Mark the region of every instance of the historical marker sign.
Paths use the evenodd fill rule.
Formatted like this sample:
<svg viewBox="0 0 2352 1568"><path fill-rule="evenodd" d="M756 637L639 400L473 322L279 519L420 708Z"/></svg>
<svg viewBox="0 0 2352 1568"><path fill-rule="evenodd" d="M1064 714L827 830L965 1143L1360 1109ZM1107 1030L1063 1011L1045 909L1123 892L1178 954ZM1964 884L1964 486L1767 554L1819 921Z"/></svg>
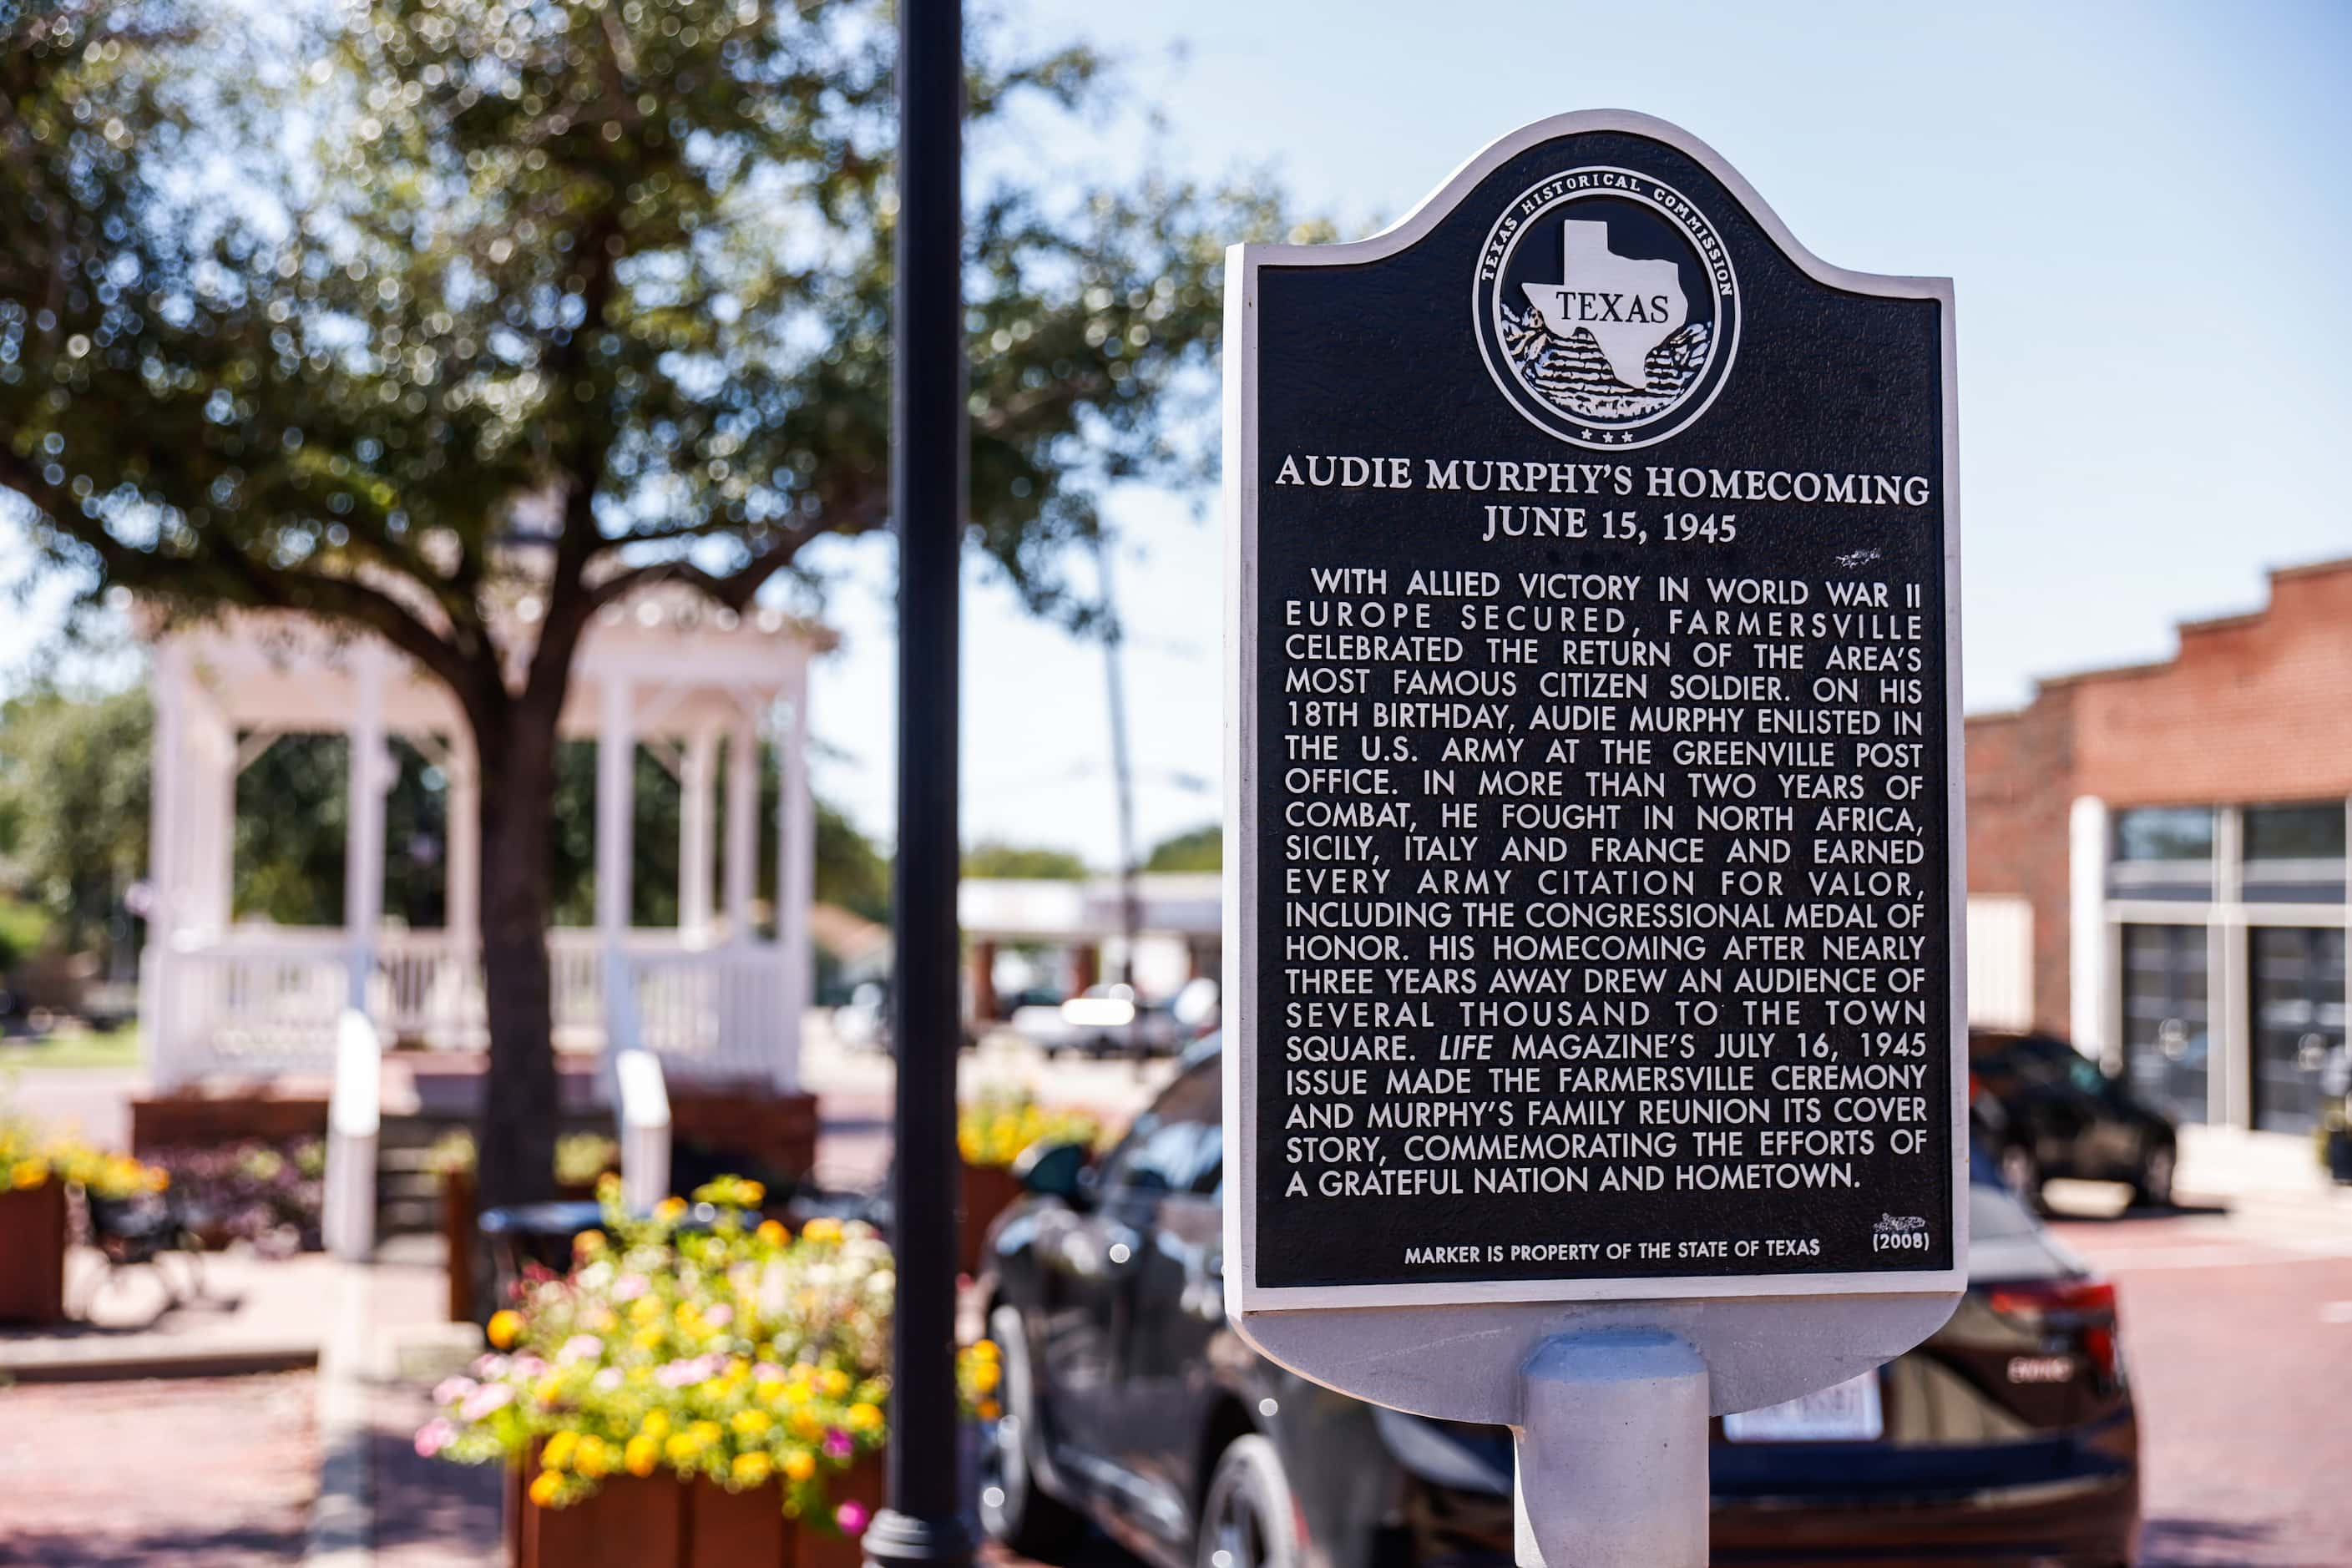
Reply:
<svg viewBox="0 0 2352 1568"><path fill-rule="evenodd" d="M1948 282L1849 274L1810 257L1729 166L1681 132L1633 115L1593 113L1538 125L1489 149L1395 229L1358 245L1237 247L1230 260L1226 450L1234 718L1230 755L1228 1300L1237 1314L1318 1307L1956 1291L1965 1277L1963 909L1951 294Z"/></svg>

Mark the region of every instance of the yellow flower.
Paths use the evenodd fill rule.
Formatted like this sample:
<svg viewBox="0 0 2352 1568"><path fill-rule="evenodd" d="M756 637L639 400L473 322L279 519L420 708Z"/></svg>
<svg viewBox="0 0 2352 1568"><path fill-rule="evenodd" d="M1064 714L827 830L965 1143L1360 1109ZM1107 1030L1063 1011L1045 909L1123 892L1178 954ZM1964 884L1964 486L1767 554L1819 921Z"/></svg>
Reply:
<svg viewBox="0 0 2352 1568"><path fill-rule="evenodd" d="M803 1237L811 1242L832 1243L840 1241L843 1237L843 1225L838 1219L828 1216L819 1216L809 1221L803 1228Z"/></svg>
<svg viewBox="0 0 2352 1568"><path fill-rule="evenodd" d="M607 1445L599 1437L590 1435L581 1438L575 1457L573 1468L580 1476L591 1479L601 1479L611 1468L611 1455Z"/></svg>
<svg viewBox="0 0 2352 1568"><path fill-rule="evenodd" d="M755 1235L758 1240L769 1246L780 1246L789 1239L790 1231L781 1223L773 1219L766 1219L756 1228Z"/></svg>
<svg viewBox="0 0 2352 1568"><path fill-rule="evenodd" d="M782 1468L787 1478L795 1483L807 1481L814 1475L815 1468L814 1458L807 1450L796 1448L787 1451L782 1462Z"/></svg>
<svg viewBox="0 0 2352 1568"><path fill-rule="evenodd" d="M689 1431L699 1445L706 1446L718 1442L723 1435L723 1430L718 1422L707 1419L700 1419L692 1423Z"/></svg>
<svg viewBox="0 0 2352 1568"><path fill-rule="evenodd" d="M560 1430L549 1437L541 1452L541 1464L543 1470L551 1473L560 1473L569 1468L573 1453L579 1443L579 1435L569 1430Z"/></svg>
<svg viewBox="0 0 2352 1568"><path fill-rule="evenodd" d="M656 1468L659 1456L659 1444L656 1437L644 1434L630 1438L624 1450L624 1465L629 1474L638 1477L650 1476Z"/></svg>
<svg viewBox="0 0 2352 1568"><path fill-rule="evenodd" d="M660 1327L647 1326L635 1330L631 1337L633 1342L637 1348L649 1351L658 1347L665 1336L665 1331Z"/></svg>
<svg viewBox="0 0 2352 1568"><path fill-rule="evenodd" d="M975 1392L985 1394L996 1388L1001 1379L1000 1370L995 1363L982 1360L975 1360L969 1373Z"/></svg>
<svg viewBox="0 0 2352 1568"><path fill-rule="evenodd" d="M700 1446L690 1433L680 1432L670 1435L664 1446L664 1452L674 1465L683 1466L692 1463Z"/></svg>
<svg viewBox="0 0 2352 1568"><path fill-rule="evenodd" d="M494 1314L487 1325L488 1338L496 1348L502 1350L509 1348L520 1336L523 1327L523 1321L519 1313L510 1310L501 1310Z"/></svg>
<svg viewBox="0 0 2352 1568"><path fill-rule="evenodd" d="M601 1230L591 1228L579 1233L574 1239L575 1253L582 1258L592 1258L601 1255L607 1247L607 1239Z"/></svg>
<svg viewBox="0 0 2352 1568"><path fill-rule="evenodd" d="M642 1433L648 1437L658 1439L667 1435L670 1429L670 1421L667 1414L658 1409L648 1412L644 1418L641 1426Z"/></svg>
<svg viewBox="0 0 2352 1568"><path fill-rule="evenodd" d="M995 1362L999 1360L1001 1353L1000 1349L992 1339L982 1338L975 1342L971 1348L974 1356L985 1361Z"/></svg>
<svg viewBox="0 0 2352 1568"><path fill-rule="evenodd" d="M653 1323L664 1315L665 1309L659 1298L650 1295L637 1297L629 1306L629 1315L632 1321L642 1326Z"/></svg>
<svg viewBox="0 0 2352 1568"><path fill-rule="evenodd" d="M27 1189L43 1184L47 1176L47 1167L46 1162L37 1158L26 1157L16 1161L12 1169L12 1180L14 1186L19 1189Z"/></svg>
<svg viewBox="0 0 2352 1568"><path fill-rule="evenodd" d="M731 1468L735 1481L747 1486L757 1486L767 1479L772 1469L772 1461L765 1453L756 1451L740 1454L734 1459Z"/></svg>
<svg viewBox="0 0 2352 1568"><path fill-rule="evenodd" d="M818 1374L818 1385L826 1397L837 1399L845 1394L852 1386L852 1380L844 1373L836 1368L827 1368Z"/></svg>
<svg viewBox="0 0 2352 1568"><path fill-rule="evenodd" d="M824 1423L812 1411L806 1408L799 1408L793 1413L788 1421L788 1427L793 1435L803 1439L813 1441L822 1435L824 1429Z"/></svg>
<svg viewBox="0 0 2352 1568"><path fill-rule="evenodd" d="M656 1219L667 1224L673 1224L685 1214L688 1205L683 1200L673 1195L663 1199L656 1205L653 1213Z"/></svg>
<svg viewBox="0 0 2352 1568"><path fill-rule="evenodd" d="M767 1431L772 1424L772 1419L765 1411L755 1408L748 1408L738 1412L731 1418L730 1424L739 1435L748 1437L756 1437Z"/></svg>
<svg viewBox="0 0 2352 1568"><path fill-rule="evenodd" d="M883 1414L879 1407L869 1402L861 1402L852 1405L847 1413L846 1419L851 1429L860 1431L879 1430L883 1424Z"/></svg>
<svg viewBox="0 0 2352 1568"><path fill-rule="evenodd" d="M529 1491L530 1499L534 1505L543 1508L552 1506L561 1490L562 1481L559 1476L551 1472L543 1472L533 1479Z"/></svg>
<svg viewBox="0 0 2352 1568"><path fill-rule="evenodd" d="M977 1412L982 1419L991 1421L998 1419L1002 1414L1002 1407L996 1400L992 1398L980 1401L977 1405Z"/></svg>

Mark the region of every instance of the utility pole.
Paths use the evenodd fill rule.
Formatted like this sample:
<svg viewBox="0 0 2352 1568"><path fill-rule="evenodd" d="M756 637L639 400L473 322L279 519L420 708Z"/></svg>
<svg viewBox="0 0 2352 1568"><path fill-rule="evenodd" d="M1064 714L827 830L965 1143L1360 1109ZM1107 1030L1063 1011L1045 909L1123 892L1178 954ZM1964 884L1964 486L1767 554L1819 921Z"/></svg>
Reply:
<svg viewBox="0 0 2352 1568"><path fill-rule="evenodd" d="M893 1201L898 1270L887 1507L867 1528L864 1548L877 1568L966 1568L972 1557L972 1535L961 1514L954 1359L956 1294L955 1079L960 1036L958 889L960 561L966 502L966 396L961 292L961 138L963 94L961 0L899 0L897 82L899 107L892 503L899 551L894 1028L897 1049Z"/></svg>
<svg viewBox="0 0 2352 1568"><path fill-rule="evenodd" d="M1124 634L1112 582L1112 541L1098 531L1095 542L1103 613L1109 721L1119 847L1118 878L1123 945L1118 978L1132 986L1140 914L1131 761L1121 653Z"/></svg>

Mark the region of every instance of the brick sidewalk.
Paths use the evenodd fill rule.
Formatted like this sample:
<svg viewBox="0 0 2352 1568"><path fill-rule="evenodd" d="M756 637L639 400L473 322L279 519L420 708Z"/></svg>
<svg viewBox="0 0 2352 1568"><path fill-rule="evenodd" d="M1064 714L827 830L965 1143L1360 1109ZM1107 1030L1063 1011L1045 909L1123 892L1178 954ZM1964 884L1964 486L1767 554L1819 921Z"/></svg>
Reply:
<svg viewBox="0 0 2352 1568"><path fill-rule="evenodd" d="M14 1568L252 1568L300 1562L317 1473L313 1373L289 1373L228 1378L26 1386L0 1391L0 1563Z"/></svg>

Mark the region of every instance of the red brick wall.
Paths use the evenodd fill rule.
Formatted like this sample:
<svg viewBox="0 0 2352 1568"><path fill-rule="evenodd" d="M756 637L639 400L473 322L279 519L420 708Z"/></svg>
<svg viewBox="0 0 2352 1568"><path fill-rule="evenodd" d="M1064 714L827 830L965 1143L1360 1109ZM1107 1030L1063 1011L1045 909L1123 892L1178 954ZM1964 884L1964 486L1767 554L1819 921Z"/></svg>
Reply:
<svg viewBox="0 0 2352 1568"><path fill-rule="evenodd" d="M2273 573L2267 606L2247 615L2182 626L2179 656L2161 664L2082 674L2043 683L2027 709L1968 722L1969 891L2025 896L2034 911L2034 1009L2037 1026L2063 1033L2069 1026L2069 816L2074 798L2095 795L2114 808L2168 804L2251 804L2341 798L2352 794L2352 559Z"/></svg>
<svg viewBox="0 0 2352 1568"><path fill-rule="evenodd" d="M2132 671L2074 678L2079 788L2119 806L2158 804L2247 804L2352 795L2352 560L2273 574L2270 605L2256 614L2182 626L2179 656L2169 663Z"/></svg>
<svg viewBox="0 0 2352 1568"><path fill-rule="evenodd" d="M2043 692L2030 708L2018 712L1971 719L1967 725L1968 891L2024 896L2032 908L2033 1020L2036 1026L2063 1034L2069 1026L2069 818L2072 801L2079 792L2074 782L2073 693L2063 689Z"/></svg>

